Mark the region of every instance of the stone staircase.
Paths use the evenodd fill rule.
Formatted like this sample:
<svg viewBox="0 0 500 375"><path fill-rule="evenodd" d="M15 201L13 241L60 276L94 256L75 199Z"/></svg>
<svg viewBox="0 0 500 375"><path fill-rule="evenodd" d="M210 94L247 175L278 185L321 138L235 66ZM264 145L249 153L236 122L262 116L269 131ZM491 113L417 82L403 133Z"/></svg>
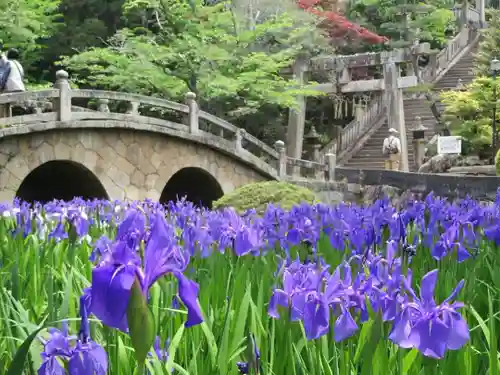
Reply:
<svg viewBox="0 0 500 375"><path fill-rule="evenodd" d="M457 84L460 78L463 84L471 83L473 76L473 57L478 41L478 35L470 32L466 35L467 29L462 35L458 35L437 57L437 63L442 68L434 68L434 73L424 71L422 75L424 82L434 82L433 90L438 92L457 88ZM405 93L404 108L407 137L409 166L411 171L415 170L412 129L417 126L417 117L420 117L421 122L427 129L425 134L428 140L437 132L437 123L430 109L431 104L423 94ZM385 157L382 153L382 146L384 138L388 135L388 125L385 117L374 126L379 128L373 130L369 138L362 140L363 144L353 153L339 162L339 164L348 167L364 169L383 169ZM442 112L444 106L438 102L438 109Z"/></svg>

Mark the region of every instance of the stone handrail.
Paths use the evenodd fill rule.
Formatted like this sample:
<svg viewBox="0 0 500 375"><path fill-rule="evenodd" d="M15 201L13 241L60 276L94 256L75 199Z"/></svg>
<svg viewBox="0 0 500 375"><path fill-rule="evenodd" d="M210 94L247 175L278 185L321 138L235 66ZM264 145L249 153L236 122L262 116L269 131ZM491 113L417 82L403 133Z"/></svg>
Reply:
<svg viewBox="0 0 500 375"><path fill-rule="evenodd" d="M474 25L479 25L481 21L481 18L480 11L474 7L470 4L469 4L466 10L465 17L466 22L471 24ZM460 20L463 19L464 15L462 9L462 4L456 4L452 9L456 19Z"/></svg>
<svg viewBox="0 0 500 375"><path fill-rule="evenodd" d="M86 90L72 90L72 97L77 98L92 98L106 100L125 101L131 103L129 112L133 113L137 112L140 105L144 105L163 108L187 114L191 111L189 105L182 104L159 98L148 97L141 95L106 91ZM252 151L258 154L259 157L263 157L267 160L277 160L278 156L277 152L267 145L248 133L232 124L218 117L201 110L197 109L199 119L207 120L210 124L215 125L219 136L224 137L225 132L229 132L230 136L235 138L240 137L242 142L246 141L254 146ZM187 103L195 99L195 98L190 99L187 94ZM138 108L134 110L134 106Z"/></svg>
<svg viewBox="0 0 500 375"><path fill-rule="evenodd" d="M329 153L338 153L338 160L342 159L343 157L359 138L368 131L370 127L377 123L377 119L385 113L383 102L383 97L380 95L376 95L370 102L366 111L363 112L360 117L357 117L341 130L339 139L335 139L329 142L320 152L321 156Z"/></svg>
<svg viewBox="0 0 500 375"><path fill-rule="evenodd" d="M221 134L226 130L230 132L235 137L239 130L244 140L248 142L261 151L261 156L268 157L272 159L277 160L279 157L278 153L272 148L252 135L230 123L218 117L208 113L204 111L199 111L199 117L208 121L213 124L220 127L222 131Z"/></svg>
<svg viewBox="0 0 500 375"><path fill-rule="evenodd" d="M293 179L304 177L310 179L328 181L335 181L336 156L334 153L328 153L321 157L317 154L314 161L306 160L288 157L286 153L285 143L282 141L276 141L274 146L279 156L278 162L278 176L282 179L289 177ZM289 168L293 171L299 170L299 173L288 173ZM300 176L303 169L306 175L307 176Z"/></svg>
<svg viewBox="0 0 500 375"><path fill-rule="evenodd" d="M117 101L122 101L130 103L129 111L132 113L138 110L139 105L148 105L150 106L164 108L184 113L188 113L189 109L187 105L174 102L159 98L150 97L142 95L109 91L99 90L75 89L77 90L71 90L71 97L74 98L100 99L106 101L112 100ZM103 102L103 104L107 104L107 102Z"/></svg>
<svg viewBox="0 0 500 375"><path fill-rule="evenodd" d="M463 28L456 36L447 43L446 47L442 49L420 73L422 82L427 83L435 82L435 79L441 75L449 68L450 64L473 39L471 36L471 32L469 28Z"/></svg>
<svg viewBox="0 0 500 375"><path fill-rule="evenodd" d="M0 104L15 103L23 103L33 101L40 101L50 99L54 99L59 97L60 91L57 89L47 89L43 90L24 92L19 92L0 94Z"/></svg>
<svg viewBox="0 0 500 375"><path fill-rule="evenodd" d="M6 117L0 117L0 130L3 136L22 134L59 128L86 127L111 128L126 127L132 129L144 129L161 133L208 145L251 165L258 171L273 178L285 178L287 173L279 169L281 154L275 149L267 145L242 129L220 118L199 109L195 94L190 92L186 94L186 103L182 104L163 99L134 94L107 91L70 88L67 73L59 70L56 82L53 89L27 92L0 94L0 109L8 109L17 105L34 108L36 113L10 117L9 111L0 111L0 113L7 113ZM95 99L96 109L86 108L84 102ZM111 109L124 107L127 103L127 111L113 112ZM158 112L156 108L160 109L161 116L153 117ZM317 170L325 171L324 166ZM114 101L117 105L110 106Z"/></svg>

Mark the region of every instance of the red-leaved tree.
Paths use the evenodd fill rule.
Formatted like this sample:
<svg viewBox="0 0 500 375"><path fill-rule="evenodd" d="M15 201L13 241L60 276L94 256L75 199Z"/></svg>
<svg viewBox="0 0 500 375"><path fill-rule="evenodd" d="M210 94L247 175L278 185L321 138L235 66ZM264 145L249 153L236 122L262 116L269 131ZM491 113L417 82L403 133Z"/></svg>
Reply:
<svg viewBox="0 0 500 375"><path fill-rule="evenodd" d="M318 7L318 5L322 0L299 0L298 3L301 8L308 12L314 14L324 20L320 26L324 27L332 38L337 40L356 39L360 39L371 44L379 44L387 42L388 38L379 35L351 22L341 15L335 12L327 10L323 10Z"/></svg>

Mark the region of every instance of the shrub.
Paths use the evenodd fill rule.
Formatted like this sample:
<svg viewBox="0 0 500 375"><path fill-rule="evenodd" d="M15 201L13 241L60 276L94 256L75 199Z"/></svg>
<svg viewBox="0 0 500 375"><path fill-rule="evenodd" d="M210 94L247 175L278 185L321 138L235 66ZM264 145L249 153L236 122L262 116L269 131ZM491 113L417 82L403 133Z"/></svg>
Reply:
<svg viewBox="0 0 500 375"><path fill-rule="evenodd" d="M270 181L266 181L243 186L225 195L213 204L213 208L233 207L236 211L241 213L249 209L255 208L258 213L262 213L269 203L278 204L285 209L290 209L292 206L303 202L312 203L316 200L315 194L309 189L284 182Z"/></svg>

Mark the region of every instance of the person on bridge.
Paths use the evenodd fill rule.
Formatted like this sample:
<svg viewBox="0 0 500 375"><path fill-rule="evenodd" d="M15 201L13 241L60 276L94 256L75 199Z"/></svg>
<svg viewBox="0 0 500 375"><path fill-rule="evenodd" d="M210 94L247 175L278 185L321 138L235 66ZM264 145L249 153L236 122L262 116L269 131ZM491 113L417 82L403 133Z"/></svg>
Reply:
<svg viewBox="0 0 500 375"><path fill-rule="evenodd" d="M387 156L387 160L385 160L385 169L390 170L399 170L399 168L401 157L401 143L399 138L397 136L398 132L395 128L390 128L388 137L384 139L383 146L383 154Z"/></svg>
<svg viewBox="0 0 500 375"><path fill-rule="evenodd" d="M10 69L3 92L21 92L25 91L24 80L24 70L22 66L19 62L19 54L18 50L12 48L7 51L7 58Z"/></svg>
<svg viewBox="0 0 500 375"><path fill-rule="evenodd" d="M10 65L7 58L5 52L3 51L3 47L0 43L0 94L4 91L5 87L10 71ZM0 104L0 118L7 117L7 107L9 106Z"/></svg>
<svg viewBox="0 0 500 375"><path fill-rule="evenodd" d="M22 92L25 91L24 81L24 70L22 66L19 62L19 53L16 49L10 48L7 52L6 56L2 54L0 61L0 70L2 73L0 79L0 88L2 93ZM0 105L0 117L12 117L12 106L9 104Z"/></svg>

